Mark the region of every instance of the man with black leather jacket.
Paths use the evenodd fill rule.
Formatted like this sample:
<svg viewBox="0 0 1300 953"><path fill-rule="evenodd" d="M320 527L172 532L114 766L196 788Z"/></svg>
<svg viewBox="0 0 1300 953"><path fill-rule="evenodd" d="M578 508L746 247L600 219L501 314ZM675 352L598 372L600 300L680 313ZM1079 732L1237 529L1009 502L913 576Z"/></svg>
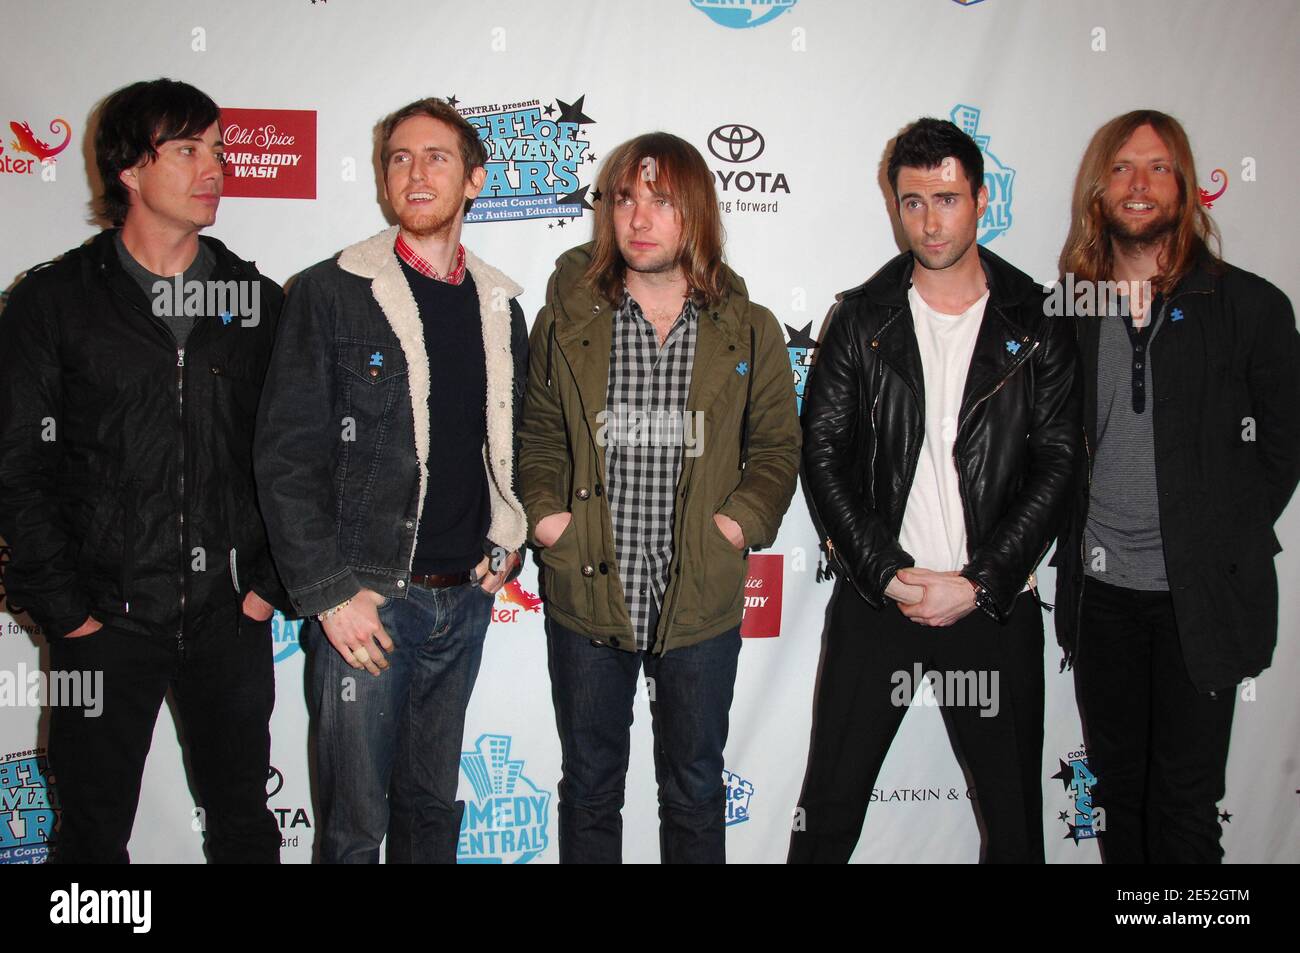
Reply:
<svg viewBox="0 0 1300 953"><path fill-rule="evenodd" d="M10 606L25 608L50 642L50 672L101 679L97 711L51 702L49 761L62 813L51 856L61 862L125 862L147 754L165 692L173 688L198 796L195 817L212 861L278 862L281 835L265 801L274 688L270 618L273 603L284 602L255 500L251 459L254 414L281 304L280 287L200 231L214 222L224 180L218 105L192 85L161 79L126 87L105 100L95 140L95 158L104 184L103 213L117 225L54 262L33 269L14 290L0 322L0 531L13 551L4 579Z"/></svg>
<svg viewBox="0 0 1300 953"><path fill-rule="evenodd" d="M841 582L833 598L817 699L810 759L790 850L790 862L845 862L854 851L875 779L903 717L918 691L935 695L969 775L985 831L984 858L1000 862L1043 862L1040 776L1043 727L1042 619L1033 574L1058 528L1082 453L1079 364L1069 323L1045 317L1043 288L976 243L977 225L987 203L981 155L974 142L950 122L922 118L898 136L887 167L909 249L863 285L839 296L804 400L804 478Z"/></svg>

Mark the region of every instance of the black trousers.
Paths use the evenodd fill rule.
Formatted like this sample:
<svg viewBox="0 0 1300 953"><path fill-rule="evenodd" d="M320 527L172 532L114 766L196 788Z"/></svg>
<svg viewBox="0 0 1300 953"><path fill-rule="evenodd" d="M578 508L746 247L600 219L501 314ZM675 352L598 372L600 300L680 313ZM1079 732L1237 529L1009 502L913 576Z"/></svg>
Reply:
<svg viewBox="0 0 1300 953"><path fill-rule="evenodd" d="M943 690L934 690L955 749L973 781L976 809L983 824L983 859L987 862L1043 863L1044 855L1041 790L1044 698L1042 613L1031 594L1021 594L1006 625L999 624L978 610L948 627L925 627L909 621L891 601L883 610L873 610L851 586L840 584L833 599L814 713L812 745L789 854L790 863L847 863L858 841L876 777L911 701L917 669L939 673Z"/></svg>
<svg viewBox="0 0 1300 953"><path fill-rule="evenodd" d="M278 863L281 839L277 823L265 804L270 752L269 721L275 701L270 622L258 623L242 618L233 632L213 634L179 649L177 644L105 627L90 636L50 642L51 672L103 672L98 717L87 717L83 707L52 706L48 758L63 816L51 844L51 863L126 863L144 769L159 711L169 687L174 691L183 742L188 753L205 847L213 863ZM184 830L156 832L161 837L195 837L189 825Z"/></svg>
<svg viewBox="0 0 1300 953"><path fill-rule="evenodd" d="M1083 723L1089 766L1095 777L1091 802L1103 811L1098 839L1104 863L1219 863L1222 858L1217 802L1224 797L1226 766L1235 698L1234 687L1212 694L1199 692L1187 674L1170 594L1126 589L1088 578L1084 586L1075 670L1076 693Z"/></svg>

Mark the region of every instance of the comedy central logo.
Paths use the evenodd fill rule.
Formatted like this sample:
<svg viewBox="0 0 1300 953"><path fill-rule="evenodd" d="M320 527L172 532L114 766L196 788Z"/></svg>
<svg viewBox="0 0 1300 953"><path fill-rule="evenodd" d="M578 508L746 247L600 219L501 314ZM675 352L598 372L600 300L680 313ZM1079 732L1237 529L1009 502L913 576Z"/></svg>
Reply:
<svg viewBox="0 0 1300 953"><path fill-rule="evenodd" d="M458 843L458 863L527 863L547 848L550 793L540 789L523 774L524 760L510 758L512 739L507 735L482 734L475 742L475 749L461 753L461 770L472 786L473 798L466 801Z"/></svg>
<svg viewBox="0 0 1300 953"><path fill-rule="evenodd" d="M287 618L278 609L274 612L271 622L273 649L273 662L278 663L292 656L300 650L300 643L299 639L303 620L291 620Z"/></svg>
<svg viewBox="0 0 1300 953"><path fill-rule="evenodd" d="M29 123L10 121L9 127L14 137L8 144L9 152L6 153L4 145L0 143L0 173L13 174L32 174L36 167L50 161L67 148L71 139L71 126L65 119L55 118L49 125L50 132L57 135L62 130L63 142L52 145L37 137ZM20 158L25 155L31 158Z"/></svg>
<svg viewBox="0 0 1300 953"><path fill-rule="evenodd" d="M47 760L43 749L11 753L0 765L0 864L34 864L44 862L48 851L47 842L56 825L58 804L56 793L49 785Z"/></svg>
<svg viewBox="0 0 1300 953"><path fill-rule="evenodd" d="M739 29L756 27L769 22L792 8L798 0L691 0L691 6L707 15L713 22L725 27Z"/></svg>
<svg viewBox="0 0 1300 953"><path fill-rule="evenodd" d="M543 218L560 220L547 227L562 227L594 207L586 200L589 187L579 182L584 166L596 163L584 126L596 122L584 113L585 93L568 103L556 97L552 103L534 99L525 102L459 107L454 96L448 100L477 130L488 152L485 185L465 217L466 222L504 221Z"/></svg>
<svg viewBox="0 0 1300 953"><path fill-rule="evenodd" d="M706 146L711 155L731 168L717 168L713 170L719 190L719 210L725 214L733 211L774 213L779 211L779 200L767 200L768 196L791 193L786 176L783 172L747 166L764 154L768 142L755 127L737 123L728 123L715 128L708 136ZM758 202L749 199L754 192L763 197Z"/></svg>
<svg viewBox="0 0 1300 953"><path fill-rule="evenodd" d="M1104 829L1103 813L1100 808L1094 808L1091 797L1096 778L1088 765L1085 749L1081 745L1078 750L1067 752L1065 759L1058 759L1060 766L1058 772L1050 777L1062 781L1066 793L1072 800L1072 810L1061 810L1057 818L1067 826L1066 838L1075 842L1096 837L1098 832Z"/></svg>
<svg viewBox="0 0 1300 953"><path fill-rule="evenodd" d="M950 113L951 121L976 142L984 158L984 184L988 190L988 204L978 226L977 242L985 246L1012 226L1012 201L1015 170L1003 164L988 148L990 136L978 134L981 110L973 106L957 105Z"/></svg>

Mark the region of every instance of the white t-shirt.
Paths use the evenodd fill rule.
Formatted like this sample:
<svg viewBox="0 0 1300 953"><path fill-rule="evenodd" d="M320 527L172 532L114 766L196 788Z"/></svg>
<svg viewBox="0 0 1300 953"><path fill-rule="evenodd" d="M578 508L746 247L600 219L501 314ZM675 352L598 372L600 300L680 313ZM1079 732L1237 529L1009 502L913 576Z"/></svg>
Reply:
<svg viewBox="0 0 1300 953"><path fill-rule="evenodd" d="M907 292L921 359L925 404L924 437L900 532L900 546L915 558L916 567L944 572L961 570L968 561L966 527L953 451L965 382L988 298L987 292L965 312L955 316L932 310L913 287Z"/></svg>

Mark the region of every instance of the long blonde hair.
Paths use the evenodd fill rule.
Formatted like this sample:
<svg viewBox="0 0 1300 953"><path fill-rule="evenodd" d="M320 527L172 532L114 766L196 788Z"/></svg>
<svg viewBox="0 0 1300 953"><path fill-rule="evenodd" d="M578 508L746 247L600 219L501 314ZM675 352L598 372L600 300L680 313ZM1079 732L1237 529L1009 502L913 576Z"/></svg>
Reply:
<svg viewBox="0 0 1300 953"><path fill-rule="evenodd" d="M1059 260L1060 274L1074 273L1075 280L1104 281L1113 277L1113 248L1103 215L1103 200L1113 161L1122 146L1139 127L1149 124L1170 151L1180 197L1180 209L1177 222L1152 283L1155 290L1167 292L1190 270L1204 253L1217 263L1220 240L1219 231L1200 202L1192 151L1186 134L1179 121L1161 111L1146 109L1128 112L1107 122L1093 136L1084 155L1074 186L1070 229Z"/></svg>
<svg viewBox="0 0 1300 953"><path fill-rule="evenodd" d="M612 306L618 306L627 269L615 237L613 214L620 193L636 194L637 182L647 168L653 169L653 190L670 198L682 219L683 242L679 263L695 298L704 306L714 306L725 294L722 256L724 237L712 174L699 152L687 141L668 133L656 132L635 137L619 146L609 155L597 180L604 199L597 205L594 222L594 246L585 281Z"/></svg>

